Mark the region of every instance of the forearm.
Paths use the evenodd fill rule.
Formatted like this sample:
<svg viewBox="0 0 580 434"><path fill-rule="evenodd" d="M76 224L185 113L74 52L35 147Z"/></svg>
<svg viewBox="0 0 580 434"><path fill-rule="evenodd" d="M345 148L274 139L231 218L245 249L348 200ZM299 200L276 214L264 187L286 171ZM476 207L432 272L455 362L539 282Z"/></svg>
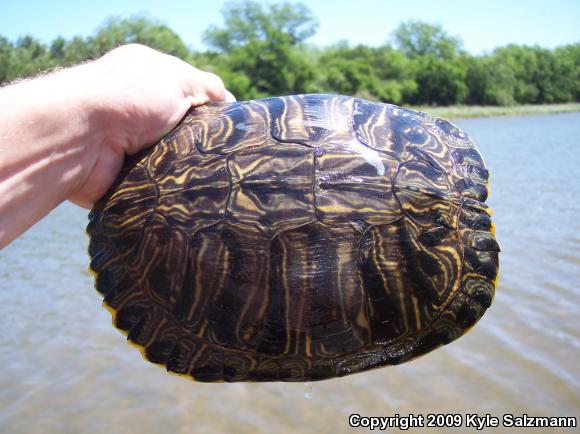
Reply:
<svg viewBox="0 0 580 434"><path fill-rule="evenodd" d="M0 89L0 249L6 245L66 199L89 209L110 187L121 169L125 155L135 153L159 140L175 126L192 105L200 105L210 101L236 100L226 91L220 78L213 74L201 71L176 58L139 45L126 45L113 50L96 61Z"/></svg>
<svg viewBox="0 0 580 434"><path fill-rule="evenodd" d="M0 248L6 245L44 216L78 189L98 157L104 138L101 132L103 128L99 124L103 121L95 95L91 90L88 82L90 65L82 65L51 74L39 79L27 81L0 89L0 107L4 108L0 116Z"/></svg>

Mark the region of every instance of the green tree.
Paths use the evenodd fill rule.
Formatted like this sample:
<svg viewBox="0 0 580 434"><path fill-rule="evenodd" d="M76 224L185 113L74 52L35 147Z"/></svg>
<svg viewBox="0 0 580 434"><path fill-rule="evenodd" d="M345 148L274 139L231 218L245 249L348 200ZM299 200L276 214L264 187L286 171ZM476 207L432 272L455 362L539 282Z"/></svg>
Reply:
<svg viewBox="0 0 580 434"><path fill-rule="evenodd" d="M222 12L225 24L224 29L212 25L205 33L205 40L211 47L223 52L229 52L236 48L255 41L277 40L284 34L284 42L294 46L314 35L318 24L311 12L305 4L300 3L296 4L286 3L272 4L265 7L258 1L247 0L243 2L233 2L227 3L225 8Z"/></svg>
<svg viewBox="0 0 580 434"><path fill-rule="evenodd" d="M143 16L136 16L126 19L110 18L96 31L95 35L86 37L76 36L69 40L60 37L56 38L47 46L31 36L23 36L14 45L5 38L0 38L0 82L4 83L15 79L32 76L43 70L59 66L71 65L88 59L95 58L120 45L128 43L140 43L187 60L191 57L190 51L176 33L166 26L156 21Z"/></svg>
<svg viewBox="0 0 580 434"><path fill-rule="evenodd" d="M8 57L8 61L5 72L0 75L4 75L7 81L23 78L35 75L51 66L47 54L47 50L46 46L36 39L28 35L18 39L14 45Z"/></svg>
<svg viewBox="0 0 580 434"><path fill-rule="evenodd" d="M205 39L212 49L193 53L170 28L154 19L139 15L124 19L111 17L91 35L69 38L57 37L47 45L29 35L13 41L0 36L0 83L30 76L51 68L70 65L96 57L122 44L141 43L179 57L201 68L218 73L239 99L308 92L312 91L338 93L398 104L468 104L502 105L580 101L580 42L551 50L535 46L506 45L482 56L471 56L464 52L460 38L448 34L441 26L417 21L402 23L392 34L393 44L376 47L361 45L352 46L344 42L323 48L306 45L307 40L316 32L317 23L311 12L304 4L286 3L265 4L249 0L239 3L228 3L224 12L224 27L210 27L205 33Z"/></svg>
<svg viewBox="0 0 580 434"><path fill-rule="evenodd" d="M441 26L418 21L409 21L399 25L392 35L393 42L400 51L413 61L414 77L417 87L416 91L410 99L412 103L425 104L441 104L445 105L463 103L469 94L466 82L467 70L467 55L461 50L462 42L459 38L448 34Z"/></svg>
<svg viewBox="0 0 580 434"><path fill-rule="evenodd" d="M224 56L216 58L216 69L223 77L228 87L240 98L255 98L265 96L306 92L310 89L314 79L314 71L312 65L305 59L303 42L314 33L317 24L306 5L285 3L265 6L255 1L247 1L240 3L229 3L224 11L225 28L212 27L205 32L205 41Z"/></svg>
<svg viewBox="0 0 580 434"><path fill-rule="evenodd" d="M343 94L360 96L365 98L400 104L416 90L416 84L412 78L412 72L409 60L401 53L388 46L373 48L362 45L351 47L346 43L341 43L325 50L319 57L317 61L317 68L320 72L320 85L322 90Z"/></svg>
<svg viewBox="0 0 580 434"><path fill-rule="evenodd" d="M537 59L537 70L532 78L535 82L538 89L538 98L539 102L547 103L566 102L573 101L575 92L574 87L577 82L578 72L577 66L566 57L561 55L562 51L552 51L544 48L534 47L535 54Z"/></svg>
<svg viewBox="0 0 580 434"><path fill-rule="evenodd" d="M415 58L423 56L430 56L439 59L450 59L456 56L461 50L462 42L459 37L449 35L440 25L431 24L419 21L409 21L400 24L392 35L393 42L398 49L410 58Z"/></svg>
<svg viewBox="0 0 580 434"><path fill-rule="evenodd" d="M11 54L14 48L12 43L6 38L0 35L0 84L9 81L9 71L11 60Z"/></svg>
<svg viewBox="0 0 580 434"><path fill-rule="evenodd" d="M511 44L507 46L498 48L491 54L499 64L503 65L511 70L514 78L513 83L513 93L515 102L519 104L531 104L541 102L539 91L537 84L533 78L537 73L538 65L538 60L534 51L529 47Z"/></svg>
<svg viewBox="0 0 580 434"><path fill-rule="evenodd" d="M561 71L566 71L561 73L559 80L559 85L566 89L570 96L570 101L580 101L580 43L576 43L557 48L554 53L561 63Z"/></svg>
<svg viewBox="0 0 580 434"><path fill-rule="evenodd" d="M128 43L140 43L164 52L181 58L186 60L190 55L190 51L178 35L167 26L157 21L144 16L135 16L128 19L121 19L116 17L109 18L98 30L95 36L89 39L89 41L93 55L98 56L120 45Z"/></svg>
<svg viewBox="0 0 580 434"><path fill-rule="evenodd" d="M469 104L492 105L510 106L516 104L514 95L514 91L516 80L514 73L510 66L501 62L496 56L482 56L478 57L470 57L467 61L466 84L468 88L468 95L466 101Z"/></svg>
<svg viewBox="0 0 580 434"><path fill-rule="evenodd" d="M413 103L435 105L451 105L464 103L468 93L466 82L467 69L465 60L460 58L453 60L444 60L436 58L432 56L421 56L417 61L415 78L418 88L416 93L412 100Z"/></svg>

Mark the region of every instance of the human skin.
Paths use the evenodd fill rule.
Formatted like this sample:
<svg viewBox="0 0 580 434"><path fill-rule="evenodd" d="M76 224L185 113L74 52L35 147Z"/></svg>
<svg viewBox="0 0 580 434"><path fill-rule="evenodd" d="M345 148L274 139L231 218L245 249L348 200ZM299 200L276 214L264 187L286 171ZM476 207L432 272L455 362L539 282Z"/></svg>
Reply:
<svg viewBox="0 0 580 434"><path fill-rule="evenodd" d="M154 143L170 131L190 108L211 101L234 101L234 97L226 90L220 78L213 74L202 71L176 58L140 45L132 44L117 48L97 60L8 86L0 89L0 248L4 247L66 199L88 209L106 192L122 167L124 156L133 154Z"/></svg>

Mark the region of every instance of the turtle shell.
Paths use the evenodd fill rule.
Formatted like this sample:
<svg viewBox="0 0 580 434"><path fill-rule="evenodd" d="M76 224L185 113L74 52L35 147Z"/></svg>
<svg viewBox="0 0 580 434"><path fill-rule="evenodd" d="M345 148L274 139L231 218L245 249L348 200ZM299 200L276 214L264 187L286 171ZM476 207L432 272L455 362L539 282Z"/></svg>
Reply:
<svg viewBox="0 0 580 434"><path fill-rule="evenodd" d="M151 362L166 366L168 371L203 381L309 381L326 379L411 360L459 337L481 317L494 298L499 249L486 200L488 172L472 141L452 123L404 108L344 96L298 95L232 103L211 103L191 110L174 130L154 146L128 159L115 183L89 214L90 253L96 288L104 297L104 303L113 313L113 321Z"/></svg>

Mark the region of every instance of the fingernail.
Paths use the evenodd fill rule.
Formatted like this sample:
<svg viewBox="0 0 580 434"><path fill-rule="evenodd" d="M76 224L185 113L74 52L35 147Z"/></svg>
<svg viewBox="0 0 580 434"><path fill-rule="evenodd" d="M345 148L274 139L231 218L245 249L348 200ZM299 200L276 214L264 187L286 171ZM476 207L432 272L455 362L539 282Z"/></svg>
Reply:
<svg viewBox="0 0 580 434"><path fill-rule="evenodd" d="M235 102L237 101L235 96L229 91L226 88L226 102Z"/></svg>

